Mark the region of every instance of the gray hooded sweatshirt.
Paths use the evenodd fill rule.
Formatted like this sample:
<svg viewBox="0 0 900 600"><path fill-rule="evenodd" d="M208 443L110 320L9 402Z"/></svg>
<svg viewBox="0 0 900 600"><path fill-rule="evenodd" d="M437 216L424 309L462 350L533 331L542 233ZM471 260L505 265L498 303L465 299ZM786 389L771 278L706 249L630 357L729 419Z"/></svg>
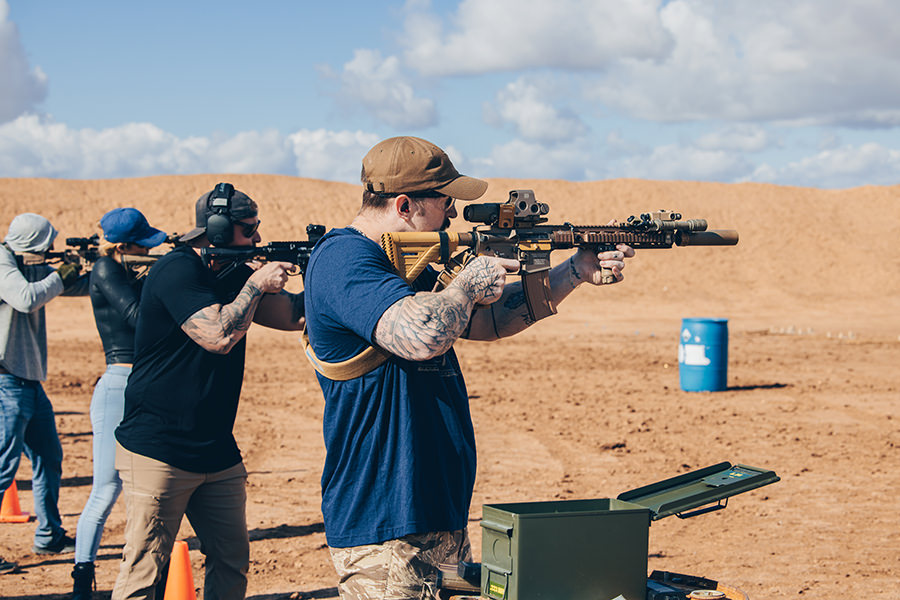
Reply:
<svg viewBox="0 0 900 600"><path fill-rule="evenodd" d="M23 213L14 218L0 250L0 365L10 373L21 378L36 381L45 381L47 373L47 341L44 305L64 291L63 281L53 268L47 265L18 265L14 252L44 252L50 247L58 233L46 218L32 213Z"/></svg>

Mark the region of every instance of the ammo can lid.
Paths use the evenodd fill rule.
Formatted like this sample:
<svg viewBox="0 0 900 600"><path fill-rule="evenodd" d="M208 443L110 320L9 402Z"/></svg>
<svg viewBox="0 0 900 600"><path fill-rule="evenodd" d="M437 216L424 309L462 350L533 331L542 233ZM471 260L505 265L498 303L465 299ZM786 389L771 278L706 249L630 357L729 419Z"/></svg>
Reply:
<svg viewBox="0 0 900 600"><path fill-rule="evenodd" d="M650 510L652 521L674 514L685 518L724 508L729 497L779 481L780 479L774 472L744 465L724 462L717 464L619 494L617 499L646 507ZM715 502L718 504L688 513L681 514Z"/></svg>

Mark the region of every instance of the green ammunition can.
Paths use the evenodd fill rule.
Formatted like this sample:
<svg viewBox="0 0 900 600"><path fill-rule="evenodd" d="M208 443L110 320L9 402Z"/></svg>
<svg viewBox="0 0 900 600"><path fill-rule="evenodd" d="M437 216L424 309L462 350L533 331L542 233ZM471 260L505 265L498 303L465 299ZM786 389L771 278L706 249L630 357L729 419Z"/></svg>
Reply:
<svg viewBox="0 0 900 600"><path fill-rule="evenodd" d="M645 507L614 499L582 500L484 505L482 525L482 596L496 600L583 600L612 599L621 594L628 600L643 600L646 593L648 534L650 511Z"/></svg>
<svg viewBox="0 0 900 600"><path fill-rule="evenodd" d="M482 523L481 595L492 600L612 600L621 596L628 600L646 600L649 528L652 521L672 515L686 518L725 508L729 497L780 481L773 471L724 462L622 493L616 498L483 505Z"/></svg>

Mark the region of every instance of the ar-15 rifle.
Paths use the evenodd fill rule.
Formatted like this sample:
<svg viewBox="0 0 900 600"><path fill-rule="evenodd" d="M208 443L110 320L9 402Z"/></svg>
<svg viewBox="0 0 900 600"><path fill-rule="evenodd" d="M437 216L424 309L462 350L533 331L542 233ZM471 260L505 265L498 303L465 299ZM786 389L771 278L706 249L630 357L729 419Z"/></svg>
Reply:
<svg viewBox="0 0 900 600"><path fill-rule="evenodd" d="M99 234L94 234L89 237L74 237L66 238L66 249L61 251L49 251L41 253L23 252L17 254L24 265L31 265L48 263L71 264L76 264L85 269L89 268L99 257Z"/></svg>
<svg viewBox="0 0 900 600"><path fill-rule="evenodd" d="M265 245L229 248L208 247L201 249L201 257L208 262L226 263L224 268L217 272L217 277L222 277L231 272L240 265L250 261L282 261L291 263L297 266L299 275L304 275L312 249L325 232L325 225L311 224L306 227L308 241L275 241Z"/></svg>
<svg viewBox="0 0 900 600"><path fill-rule="evenodd" d="M45 263L76 264L87 270L100 258L100 236L96 233L88 237L68 237L65 241L67 248L61 251L49 251L42 253L34 253L26 252L16 254L21 257L23 264L41 264ZM151 265L164 254L149 254L147 255L122 255L124 264L133 267L143 267ZM176 246L183 244L179 240L180 234L174 233L168 235L164 243Z"/></svg>
<svg viewBox="0 0 900 600"><path fill-rule="evenodd" d="M550 254L553 250L584 248L596 253L614 250L617 244L624 243L636 249L670 248L674 246L706 246L737 245L739 232L732 230L707 230L707 221L703 219L682 220L681 213L663 210L630 217L621 225L593 226L574 225L568 222L561 225L546 224L549 205L536 201L533 190L511 190L507 202L470 204L464 208L464 220L479 224L468 232L391 232L382 234L381 245L399 273L408 281L414 280L429 263L447 264L439 279L435 290L445 287L472 257L482 254L518 259L525 300L530 318L537 320L555 313L556 309L551 297L549 284ZM602 283L612 283L615 278L610 269L602 269ZM467 249L451 257L460 245Z"/></svg>

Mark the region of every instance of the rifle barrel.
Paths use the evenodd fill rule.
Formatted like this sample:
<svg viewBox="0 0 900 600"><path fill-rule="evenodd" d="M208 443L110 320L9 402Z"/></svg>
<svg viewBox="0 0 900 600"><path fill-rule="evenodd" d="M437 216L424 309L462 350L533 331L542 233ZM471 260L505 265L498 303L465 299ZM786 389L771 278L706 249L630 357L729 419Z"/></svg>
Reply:
<svg viewBox="0 0 900 600"><path fill-rule="evenodd" d="M737 245L739 240L739 233L735 230L711 230L706 231L687 233L689 232L676 232L676 245L683 246L720 246Z"/></svg>

